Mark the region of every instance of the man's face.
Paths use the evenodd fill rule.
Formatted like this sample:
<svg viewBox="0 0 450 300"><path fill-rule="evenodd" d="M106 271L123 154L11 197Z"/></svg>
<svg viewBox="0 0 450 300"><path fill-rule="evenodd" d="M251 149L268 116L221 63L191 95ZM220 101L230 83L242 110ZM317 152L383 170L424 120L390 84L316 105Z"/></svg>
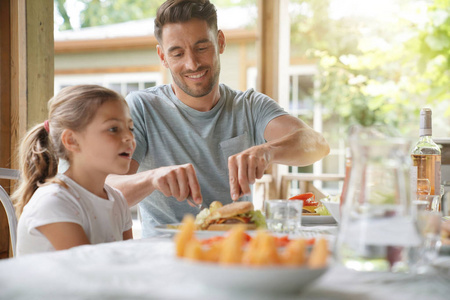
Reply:
<svg viewBox="0 0 450 300"><path fill-rule="evenodd" d="M225 44L225 40L222 32L214 32L210 29L205 21L197 19L193 19L184 23L172 23L164 25L162 33L162 43L158 48L158 54L165 67L169 68L175 85L184 93L192 97L202 97L208 95L218 83L220 68L220 62L219 55L224 52Z"/></svg>

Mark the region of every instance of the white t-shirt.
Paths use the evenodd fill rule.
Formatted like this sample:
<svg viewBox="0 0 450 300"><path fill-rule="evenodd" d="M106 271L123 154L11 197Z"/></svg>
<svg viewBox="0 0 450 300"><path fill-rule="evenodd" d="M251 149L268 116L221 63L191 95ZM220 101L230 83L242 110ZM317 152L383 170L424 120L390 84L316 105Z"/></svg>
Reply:
<svg viewBox="0 0 450 300"><path fill-rule="evenodd" d="M131 213L124 197L120 191L105 184L104 188L107 193L108 199L101 198L93 194L63 174L59 174L56 176L68 185L68 189L56 183L51 184L38 188L24 209L18 223L18 234L17 251L18 255L40 252L54 251L55 249L45 236L35 228L48 224L62 222L69 222L81 225L91 244L95 244L123 240L123 232L129 230L132 226L132 222Z"/></svg>

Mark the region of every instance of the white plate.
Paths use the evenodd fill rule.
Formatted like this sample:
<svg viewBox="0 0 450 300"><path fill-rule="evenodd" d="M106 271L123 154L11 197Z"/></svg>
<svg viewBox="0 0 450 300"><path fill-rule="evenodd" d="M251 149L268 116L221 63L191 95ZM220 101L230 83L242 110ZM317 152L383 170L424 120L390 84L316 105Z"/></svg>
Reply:
<svg viewBox="0 0 450 300"><path fill-rule="evenodd" d="M327 271L327 268L317 269L309 269L305 267L298 268L282 267L256 267L234 266L223 266L213 263L209 263L193 262L185 260L180 260L180 265L184 272L192 278L196 278L205 285L222 289L247 291L263 293L288 293L300 291L307 285L321 276Z"/></svg>
<svg viewBox="0 0 450 300"><path fill-rule="evenodd" d="M220 231L200 230L196 230L195 233L196 237L200 239L205 239L210 238L216 236L222 236L228 231ZM182 224L180 223L176 223L172 224L164 225L159 225L155 226L155 230L159 233L163 234L167 234L174 235L179 232L179 229L169 228L166 226L178 226ZM252 235L257 231L255 230L246 231L247 234Z"/></svg>
<svg viewBox="0 0 450 300"><path fill-rule="evenodd" d="M327 209L333 217L339 224L340 221L340 203L338 202L331 201L321 200L322 203Z"/></svg>
<svg viewBox="0 0 450 300"><path fill-rule="evenodd" d="M313 216L302 215L302 225L316 225L331 224L335 224L336 222L336 220L331 215L327 216L323 216L319 215Z"/></svg>

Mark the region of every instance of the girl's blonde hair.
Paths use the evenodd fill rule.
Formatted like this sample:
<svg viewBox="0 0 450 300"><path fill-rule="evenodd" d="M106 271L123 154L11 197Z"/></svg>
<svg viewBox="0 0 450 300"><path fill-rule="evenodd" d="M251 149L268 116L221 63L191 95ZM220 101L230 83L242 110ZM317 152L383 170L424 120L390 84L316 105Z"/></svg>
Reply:
<svg viewBox="0 0 450 300"><path fill-rule="evenodd" d="M56 182L65 185L53 177L57 174L59 158L70 162L69 154L61 140L61 135L66 128L77 132L81 131L90 123L98 109L104 103L110 101L122 101L126 104L124 98L119 94L112 90L96 85L78 85L64 88L48 102L49 117L47 121L33 127L26 135L20 144L18 157L19 165L20 177L17 188L12 196L18 217L22 212L24 207L28 202L37 188L47 182ZM49 122L46 129L46 122Z"/></svg>

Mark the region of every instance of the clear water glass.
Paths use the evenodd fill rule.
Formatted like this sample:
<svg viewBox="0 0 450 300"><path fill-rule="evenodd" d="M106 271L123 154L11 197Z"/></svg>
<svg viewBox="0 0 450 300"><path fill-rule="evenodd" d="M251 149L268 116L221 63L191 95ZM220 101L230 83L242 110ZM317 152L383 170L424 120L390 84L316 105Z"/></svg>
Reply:
<svg viewBox="0 0 450 300"><path fill-rule="evenodd" d="M430 205L430 201L419 199L412 202L412 211L422 240L421 245L410 249L410 264L412 267L412 271L416 273L424 273L428 271L433 261L438 257L441 244L441 212L435 209L431 209ZM441 196L435 195L437 199Z"/></svg>
<svg viewBox="0 0 450 300"><path fill-rule="evenodd" d="M293 234L299 232L301 225L301 221L303 202L302 200L282 200L279 199L275 200L270 200L266 201L265 206L265 214L267 226L269 230L275 233L282 233Z"/></svg>

